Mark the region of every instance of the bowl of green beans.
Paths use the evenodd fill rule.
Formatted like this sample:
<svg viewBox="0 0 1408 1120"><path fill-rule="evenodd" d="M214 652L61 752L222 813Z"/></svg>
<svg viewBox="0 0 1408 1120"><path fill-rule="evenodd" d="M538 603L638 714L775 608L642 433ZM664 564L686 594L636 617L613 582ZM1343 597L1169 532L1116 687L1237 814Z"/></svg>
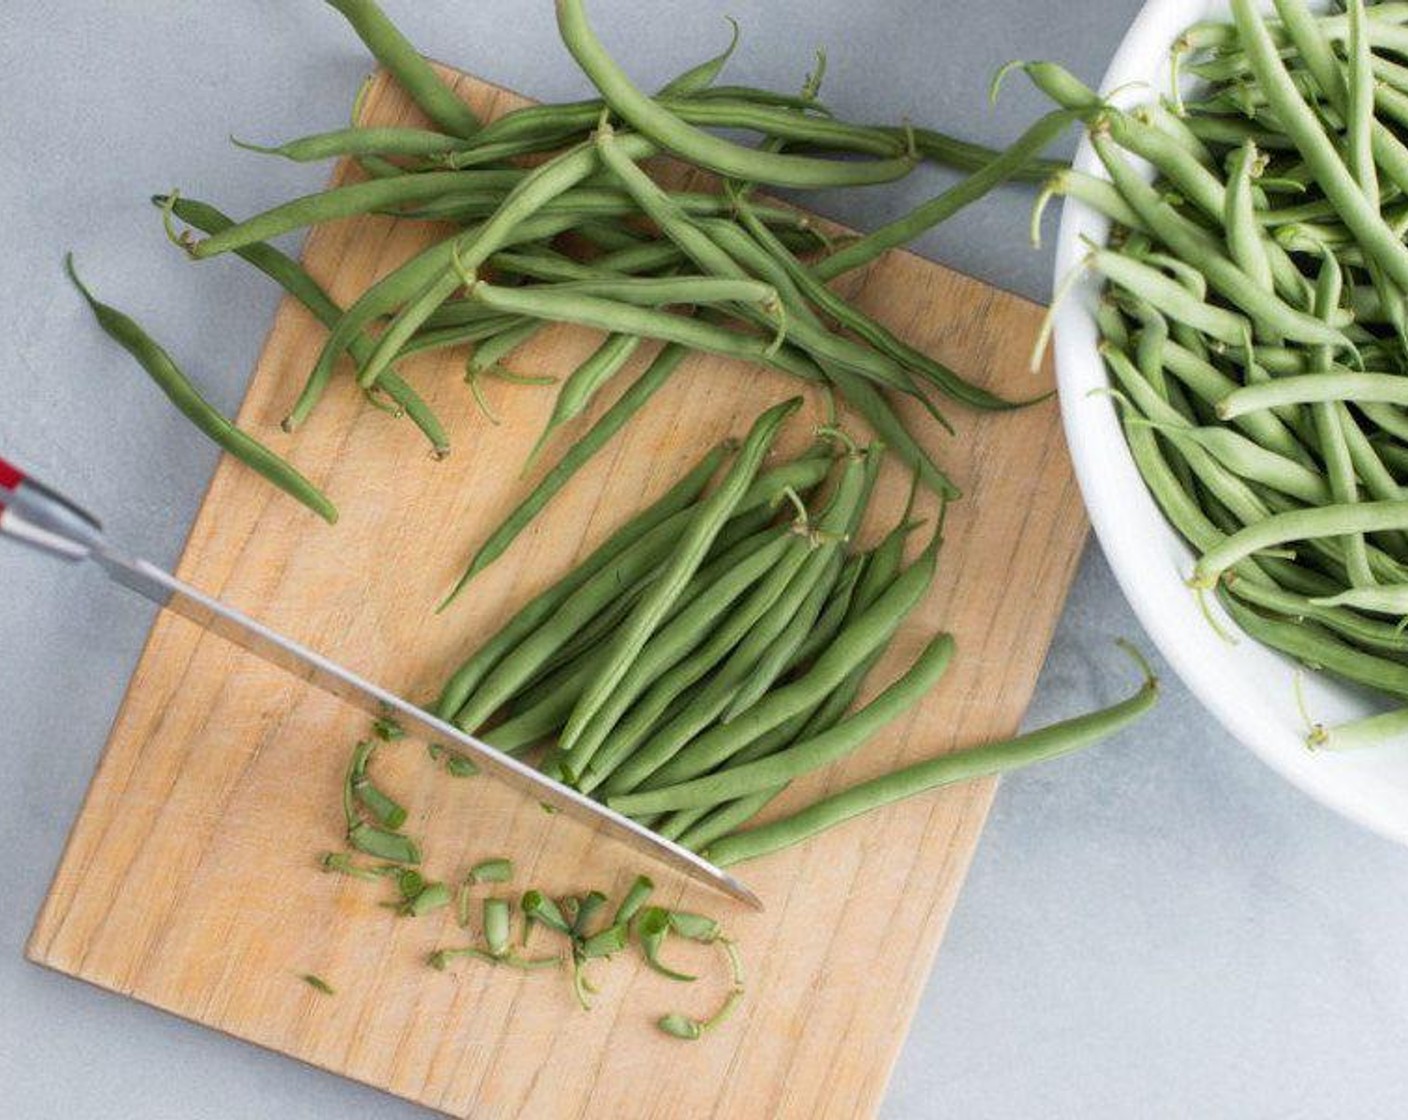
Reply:
<svg viewBox="0 0 1408 1120"><path fill-rule="evenodd" d="M1408 4L1326 10L1299 2L1151 0L1132 23L1096 95L1057 65L1024 64L1027 75L1062 107L1078 110L1087 130L1069 172L1058 173L1043 196L1065 197L1057 248L1053 346L1064 423L1078 479L1097 537L1133 609L1176 673L1233 736L1310 796L1388 837L1408 843L1408 596L1408 476L1407 351L1398 274L1408 275L1401 196L1408 191Z"/></svg>

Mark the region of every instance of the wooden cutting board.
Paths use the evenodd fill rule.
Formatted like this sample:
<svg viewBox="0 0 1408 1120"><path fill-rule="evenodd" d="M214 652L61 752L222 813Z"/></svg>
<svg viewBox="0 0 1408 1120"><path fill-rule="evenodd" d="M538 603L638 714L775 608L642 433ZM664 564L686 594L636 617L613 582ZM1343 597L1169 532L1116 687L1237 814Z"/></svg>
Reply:
<svg viewBox="0 0 1408 1120"><path fill-rule="evenodd" d="M27 949L34 961L455 1115L483 1118L850 1118L874 1114L969 863L994 789L986 780L912 799L740 870L769 907L758 915L657 871L661 900L720 915L746 959L749 995L737 1016L704 1040L687 1044L659 1035L652 1021L667 1010L707 1013L723 990L718 968L694 985L676 985L640 967L633 952L594 970L603 989L593 1012L579 1011L565 978L468 965L443 974L424 965L430 949L466 940L447 914L407 921L378 906L379 886L321 873L316 857L341 845L340 783L351 743L366 734L366 718L172 615L158 617ZM367 405L345 377L296 438L278 428L325 336L302 308L283 303L238 419L323 485L342 510L331 529L227 457L218 468L178 569L182 577L409 697L429 697L461 656L722 436L742 433L760 409L798 390L785 376L697 357L450 612L431 613L478 540L525 491L517 471L550 410L551 390L488 383L499 426L478 415L460 378L462 354L446 353L402 366L448 423L455 453L434 463L415 429ZM951 409L960 433L950 438L908 410L967 497L951 508L937 587L872 679L886 682L937 628L953 630L961 651L948 677L924 705L844 764L800 784L775 810L910 761L1013 732L1028 702L1087 529L1052 402L1002 416ZM510 854L518 867L515 889L622 891L643 861L484 779L451 780L409 741L378 756L377 777L407 804L432 877L454 879L479 858ZM1039 307L911 255L893 254L845 286L865 309L966 375L1003 393L1027 397L1051 384L1026 370ZM374 217L319 228L307 242L306 265L345 303L424 242L425 228ZM594 342L587 333L553 328L511 362L520 372L566 373ZM403 97L384 79L373 87L365 113L375 123L419 122ZM870 532L895 520L908 477L893 463L883 480ZM489 116L523 99L465 77L459 90ZM219 284L228 259L194 266L193 282ZM324 996L301 981L304 972L326 977L337 993ZM799 419L788 447L810 438Z"/></svg>

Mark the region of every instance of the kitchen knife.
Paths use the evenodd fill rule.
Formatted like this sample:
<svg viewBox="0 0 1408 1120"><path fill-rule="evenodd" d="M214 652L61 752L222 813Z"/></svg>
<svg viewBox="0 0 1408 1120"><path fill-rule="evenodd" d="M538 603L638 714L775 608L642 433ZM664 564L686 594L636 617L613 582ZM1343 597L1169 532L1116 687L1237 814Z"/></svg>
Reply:
<svg viewBox="0 0 1408 1120"><path fill-rule="evenodd" d="M93 561L113 580L335 696L379 716L394 718L405 730L427 740L452 746L471 759L481 770L545 804L705 884L761 910L761 900L742 883L694 853L466 733L310 649L278 633L143 560L126 555L111 543L99 522L74 503L0 458L0 534L69 562Z"/></svg>

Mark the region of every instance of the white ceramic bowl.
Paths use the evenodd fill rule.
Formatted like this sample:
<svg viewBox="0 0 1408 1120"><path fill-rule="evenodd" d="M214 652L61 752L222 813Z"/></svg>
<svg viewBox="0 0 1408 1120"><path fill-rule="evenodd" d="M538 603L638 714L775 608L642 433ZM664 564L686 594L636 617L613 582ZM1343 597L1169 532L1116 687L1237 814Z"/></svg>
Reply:
<svg viewBox="0 0 1408 1120"><path fill-rule="evenodd" d="M1195 557L1164 519L1143 483L1125 443L1111 398L1093 391L1107 386L1107 374L1096 349L1098 338L1093 315L1100 284L1088 275L1057 310L1054 346L1061 412L1078 479L1097 536L1116 576L1148 634L1189 688L1229 731L1279 773L1321 802L1392 839L1408 844L1408 742L1348 753L1312 752L1305 747L1306 725L1296 699L1294 662L1242 635L1231 645L1214 632L1185 583ZM1101 85L1104 91L1116 90L1116 103L1135 104L1169 88L1169 47L1184 28L1200 18L1224 18L1227 4L1208 0L1150 0L1129 29ZM1307 708L1315 721L1333 723L1383 710L1384 701L1321 675L1300 671ZM1056 255L1057 283L1081 265L1084 237L1103 244L1109 223L1084 205L1065 202ZM1088 142L1082 142L1074 162L1080 171L1105 175ZM1213 602L1221 623L1231 634L1239 632Z"/></svg>

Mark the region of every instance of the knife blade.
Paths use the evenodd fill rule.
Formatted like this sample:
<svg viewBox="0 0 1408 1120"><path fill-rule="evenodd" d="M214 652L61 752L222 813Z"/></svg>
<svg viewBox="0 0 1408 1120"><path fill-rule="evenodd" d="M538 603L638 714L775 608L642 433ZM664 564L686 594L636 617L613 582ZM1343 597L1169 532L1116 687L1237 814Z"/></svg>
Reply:
<svg viewBox="0 0 1408 1120"><path fill-rule="evenodd" d="M62 495L34 481L0 458L0 534L73 563L90 559L114 581L344 701L377 715L395 719L409 734L453 747L471 759L484 773L587 826L710 887L760 910L762 901L744 884L698 855L483 742L321 654L281 634L145 560L127 555L110 543L99 522Z"/></svg>

